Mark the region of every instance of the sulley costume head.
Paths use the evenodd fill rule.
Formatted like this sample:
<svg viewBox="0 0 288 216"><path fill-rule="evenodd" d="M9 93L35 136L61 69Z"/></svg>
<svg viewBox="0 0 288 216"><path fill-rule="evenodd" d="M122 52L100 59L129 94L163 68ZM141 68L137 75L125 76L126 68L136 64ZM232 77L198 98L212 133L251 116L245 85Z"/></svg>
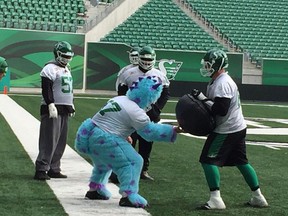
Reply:
<svg viewBox="0 0 288 216"><path fill-rule="evenodd" d="M140 108L145 109L150 106L157 101L161 94L163 88L161 80L158 77L154 76L141 76L143 77L139 77L137 81L133 83L133 84L129 89L126 94L127 97L131 100L138 104Z"/></svg>

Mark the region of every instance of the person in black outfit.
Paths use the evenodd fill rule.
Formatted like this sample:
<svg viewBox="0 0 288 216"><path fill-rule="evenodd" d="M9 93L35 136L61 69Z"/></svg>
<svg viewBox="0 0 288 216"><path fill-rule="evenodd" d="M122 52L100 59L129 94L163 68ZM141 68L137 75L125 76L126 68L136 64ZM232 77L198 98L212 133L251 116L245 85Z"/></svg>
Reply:
<svg viewBox="0 0 288 216"><path fill-rule="evenodd" d="M118 90L118 95L125 95L128 89L133 83L135 81L141 76L156 76L160 79L163 84L163 89L160 97L156 103L151 105L151 107L147 108L147 114L150 118L150 120L156 123L160 121L160 115L161 111L164 107L170 97L169 86L170 83L164 73L154 67L156 60L156 54L153 48L149 46L144 46L139 52L139 66L131 68L120 74L118 78L119 83ZM131 136L133 140L132 144L135 148L138 140L139 147L138 152L143 157L144 162L141 174L141 179L148 180L155 180L148 173L148 169L150 161L150 155L152 150L153 142L149 142L144 139L136 133L133 133Z"/></svg>

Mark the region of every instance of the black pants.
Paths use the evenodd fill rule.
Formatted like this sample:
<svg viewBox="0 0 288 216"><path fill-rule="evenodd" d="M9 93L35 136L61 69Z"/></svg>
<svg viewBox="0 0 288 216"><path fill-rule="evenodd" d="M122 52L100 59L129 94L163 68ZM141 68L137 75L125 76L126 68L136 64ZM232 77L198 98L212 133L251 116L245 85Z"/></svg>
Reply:
<svg viewBox="0 0 288 216"><path fill-rule="evenodd" d="M144 161L143 166L142 172L143 171L148 171L149 164L150 158L150 154L152 150L152 148L153 142L149 142L144 139L139 135L135 132L131 134L132 140L133 138L132 146L135 148L138 140L138 152L142 157Z"/></svg>
<svg viewBox="0 0 288 216"><path fill-rule="evenodd" d="M207 138L202 151L200 158L200 162L203 163L216 165L221 167L224 166L235 166L247 164L248 160L246 154L246 146L245 142L246 132L246 128L240 131L228 134L220 134L212 132Z"/></svg>

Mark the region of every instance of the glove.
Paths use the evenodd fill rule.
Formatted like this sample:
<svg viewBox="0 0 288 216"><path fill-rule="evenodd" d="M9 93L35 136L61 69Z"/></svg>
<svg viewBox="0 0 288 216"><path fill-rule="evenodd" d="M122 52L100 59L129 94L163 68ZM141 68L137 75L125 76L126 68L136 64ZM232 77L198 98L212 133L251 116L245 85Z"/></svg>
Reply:
<svg viewBox="0 0 288 216"><path fill-rule="evenodd" d="M185 133L185 131L179 126L173 126L173 130L174 129L176 133Z"/></svg>
<svg viewBox="0 0 288 216"><path fill-rule="evenodd" d="M202 101L208 99L202 92L197 89L193 89L191 94L197 99Z"/></svg>
<svg viewBox="0 0 288 216"><path fill-rule="evenodd" d="M69 114L70 117L75 117L75 113L76 114L74 105L72 105L72 112L70 113Z"/></svg>
<svg viewBox="0 0 288 216"><path fill-rule="evenodd" d="M212 107L214 103L214 102L206 97L202 92L197 89L193 89L191 93L193 97L203 102L210 111L211 111Z"/></svg>
<svg viewBox="0 0 288 216"><path fill-rule="evenodd" d="M56 108L54 103L50 103L48 106L49 112L49 118L57 118L58 117L58 113L57 108Z"/></svg>
<svg viewBox="0 0 288 216"><path fill-rule="evenodd" d="M122 83L121 82L118 86L118 91L117 89L118 96L122 95L126 95L127 92L129 88L128 87L128 86Z"/></svg>

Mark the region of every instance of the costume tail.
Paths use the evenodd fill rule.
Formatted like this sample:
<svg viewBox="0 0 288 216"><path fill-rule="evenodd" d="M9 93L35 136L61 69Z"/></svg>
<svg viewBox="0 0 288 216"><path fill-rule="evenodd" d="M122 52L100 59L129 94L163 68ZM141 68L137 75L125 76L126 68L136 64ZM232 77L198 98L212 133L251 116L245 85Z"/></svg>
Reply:
<svg viewBox="0 0 288 216"><path fill-rule="evenodd" d="M78 152L88 154L89 152L89 139L95 126L96 125L92 122L91 118L87 119L80 125L80 126L77 132L75 142L75 148Z"/></svg>

